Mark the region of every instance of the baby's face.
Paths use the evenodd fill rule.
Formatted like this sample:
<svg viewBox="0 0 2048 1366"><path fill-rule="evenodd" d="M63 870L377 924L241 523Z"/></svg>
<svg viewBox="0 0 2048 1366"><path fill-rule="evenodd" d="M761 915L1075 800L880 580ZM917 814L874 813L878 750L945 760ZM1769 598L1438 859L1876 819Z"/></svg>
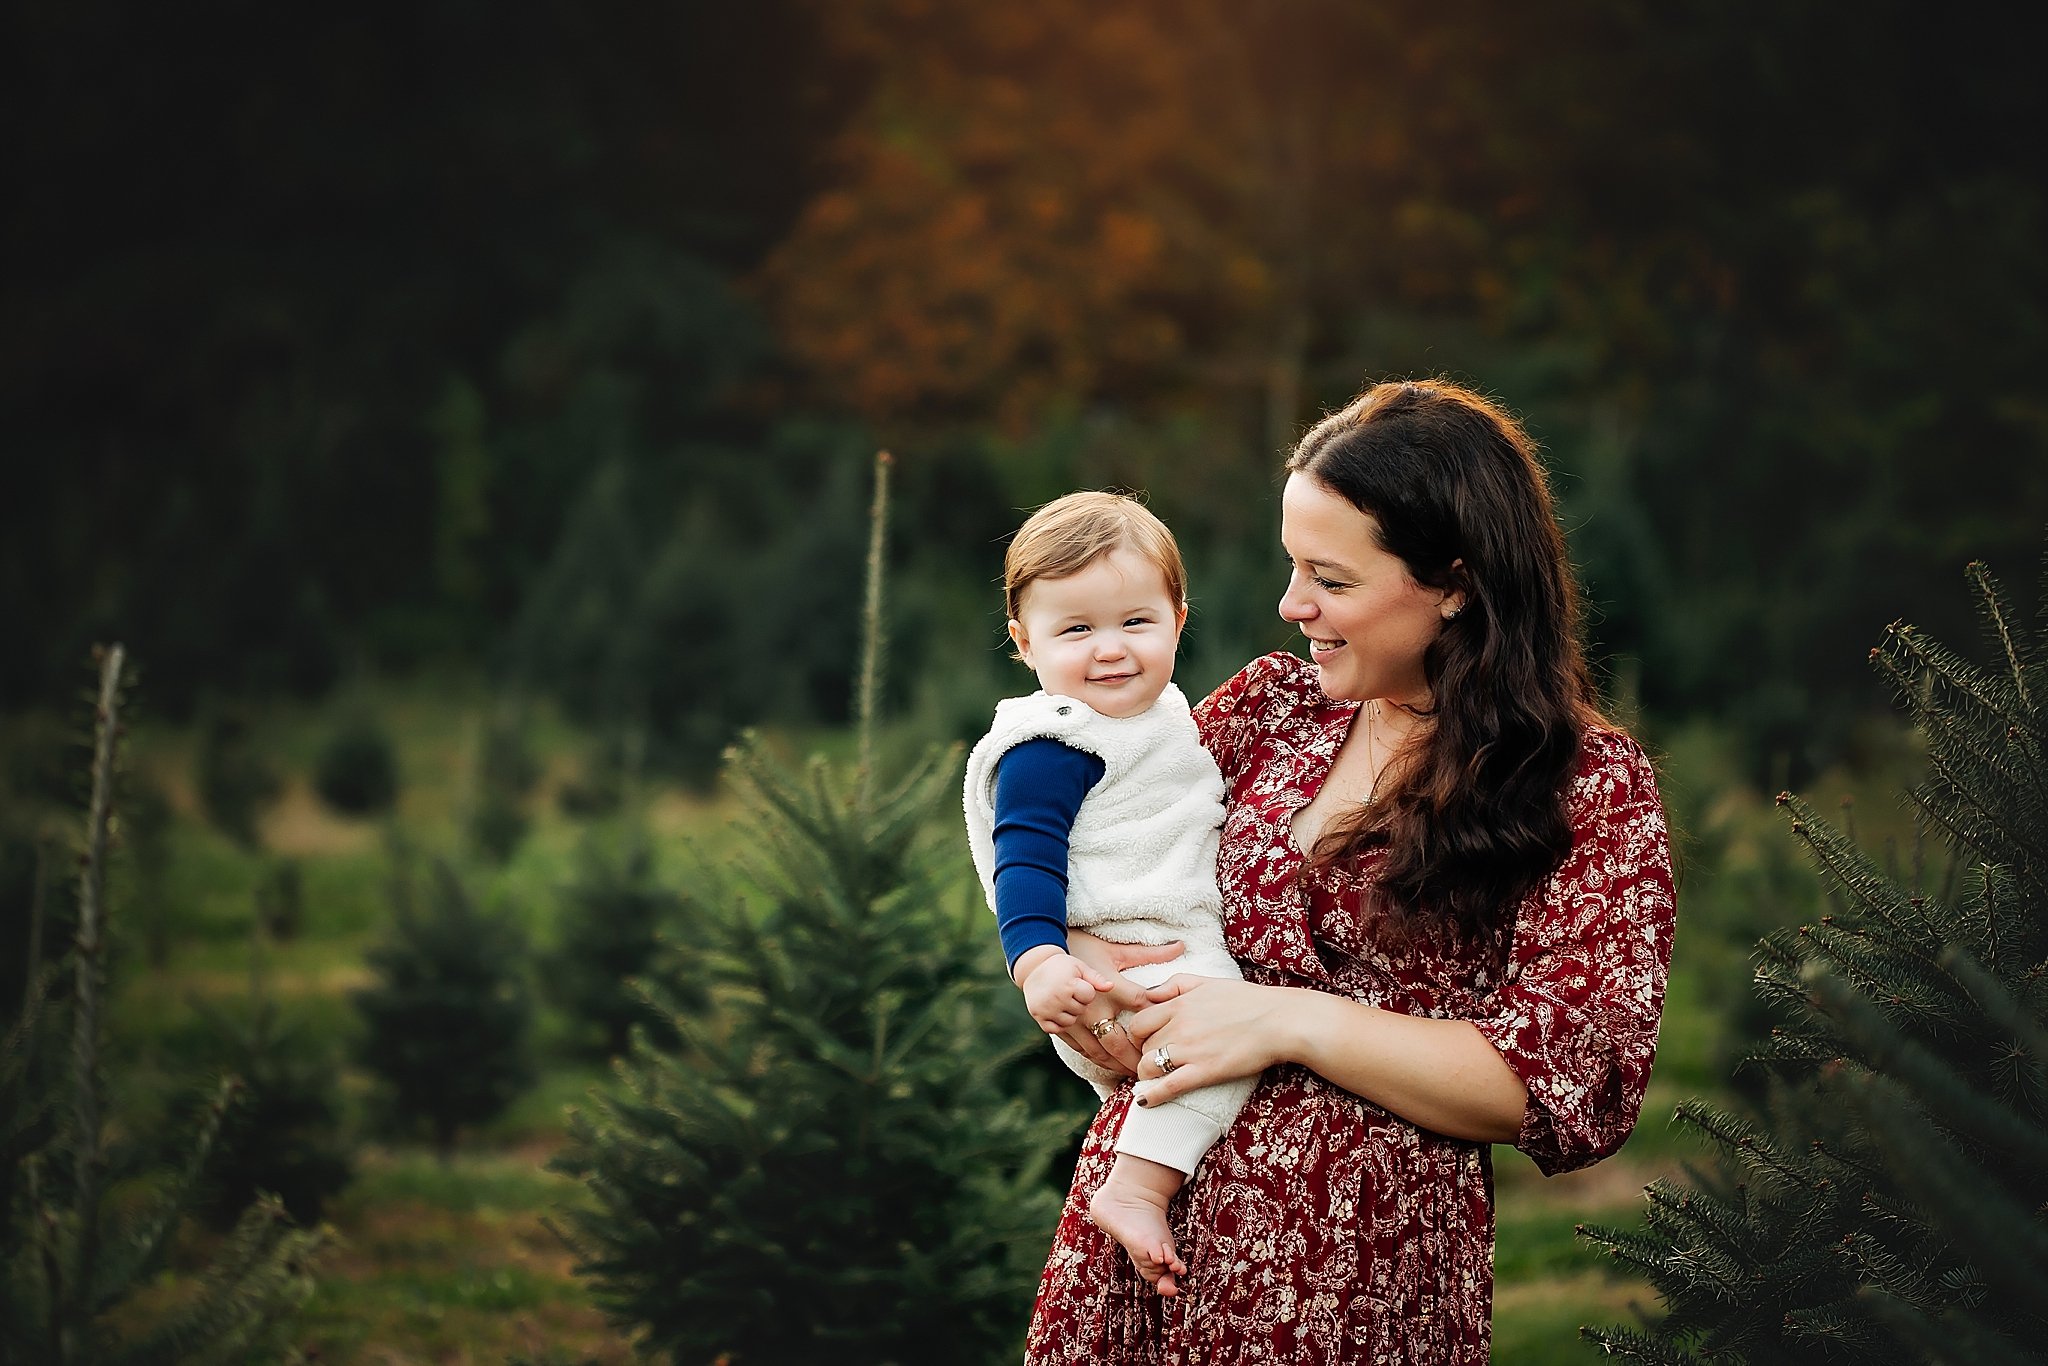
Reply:
<svg viewBox="0 0 2048 1366"><path fill-rule="evenodd" d="M1079 700L1106 717L1132 717L1150 708L1170 681L1186 606L1171 601L1161 569L1129 547L1117 547L1068 577L1032 581L1022 593L1019 617L1008 622L1010 635L1024 661L1035 671L1043 691Z"/></svg>

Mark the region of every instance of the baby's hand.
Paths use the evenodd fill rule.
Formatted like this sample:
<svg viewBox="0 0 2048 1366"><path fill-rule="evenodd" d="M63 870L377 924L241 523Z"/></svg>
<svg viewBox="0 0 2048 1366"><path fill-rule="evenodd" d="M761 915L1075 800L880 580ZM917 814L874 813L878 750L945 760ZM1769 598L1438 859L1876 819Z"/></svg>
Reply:
<svg viewBox="0 0 2048 1366"><path fill-rule="evenodd" d="M1020 984L1028 1011L1048 1034L1060 1034L1081 1021L1085 1009L1114 984L1070 953L1058 952L1046 957L1032 968Z"/></svg>

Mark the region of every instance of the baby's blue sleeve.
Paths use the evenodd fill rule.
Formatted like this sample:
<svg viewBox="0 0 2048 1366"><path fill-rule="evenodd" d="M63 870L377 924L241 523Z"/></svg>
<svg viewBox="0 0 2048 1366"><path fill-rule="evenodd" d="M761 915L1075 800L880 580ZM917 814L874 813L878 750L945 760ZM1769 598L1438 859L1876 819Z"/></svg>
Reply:
<svg viewBox="0 0 2048 1366"><path fill-rule="evenodd" d="M1083 800L1106 771L1102 758L1043 736L1014 745L998 762L995 779L993 828L995 909L1006 963L1013 965L1024 952L1041 945L1066 946L1066 901L1070 831Z"/></svg>

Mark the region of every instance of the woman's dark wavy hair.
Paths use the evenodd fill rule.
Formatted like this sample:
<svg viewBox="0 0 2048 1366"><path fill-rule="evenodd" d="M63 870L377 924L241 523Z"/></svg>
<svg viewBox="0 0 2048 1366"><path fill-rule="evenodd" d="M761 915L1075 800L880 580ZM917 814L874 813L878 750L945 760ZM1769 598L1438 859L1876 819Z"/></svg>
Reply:
<svg viewBox="0 0 2048 1366"><path fill-rule="evenodd" d="M1537 448L1518 421L1492 401L1452 382L1425 381L1379 383L1305 434L1286 463L1287 472L1307 475L1375 520L1380 547L1401 559L1416 582L1465 594L1464 605L1425 651L1424 666L1434 706L1419 749L1375 799L1325 832L1313 853L1317 864L1330 864L1385 845L1378 891L1400 925L1452 924L1472 932L1496 925L1561 863L1572 842L1564 800L1586 727L1602 723L1580 642L1579 595Z"/></svg>

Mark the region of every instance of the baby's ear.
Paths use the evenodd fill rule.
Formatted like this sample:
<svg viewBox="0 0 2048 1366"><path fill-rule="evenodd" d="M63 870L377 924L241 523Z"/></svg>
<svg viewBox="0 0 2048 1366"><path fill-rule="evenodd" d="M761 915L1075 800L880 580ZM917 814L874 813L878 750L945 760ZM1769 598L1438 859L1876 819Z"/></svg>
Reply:
<svg viewBox="0 0 2048 1366"><path fill-rule="evenodd" d="M1029 641L1023 627L1017 619L1012 618L1007 621L1007 631L1013 646L1015 657L1027 663L1029 662Z"/></svg>
<svg viewBox="0 0 2048 1366"><path fill-rule="evenodd" d="M1189 604L1185 601L1181 601L1176 611L1176 631L1184 629L1189 612Z"/></svg>

